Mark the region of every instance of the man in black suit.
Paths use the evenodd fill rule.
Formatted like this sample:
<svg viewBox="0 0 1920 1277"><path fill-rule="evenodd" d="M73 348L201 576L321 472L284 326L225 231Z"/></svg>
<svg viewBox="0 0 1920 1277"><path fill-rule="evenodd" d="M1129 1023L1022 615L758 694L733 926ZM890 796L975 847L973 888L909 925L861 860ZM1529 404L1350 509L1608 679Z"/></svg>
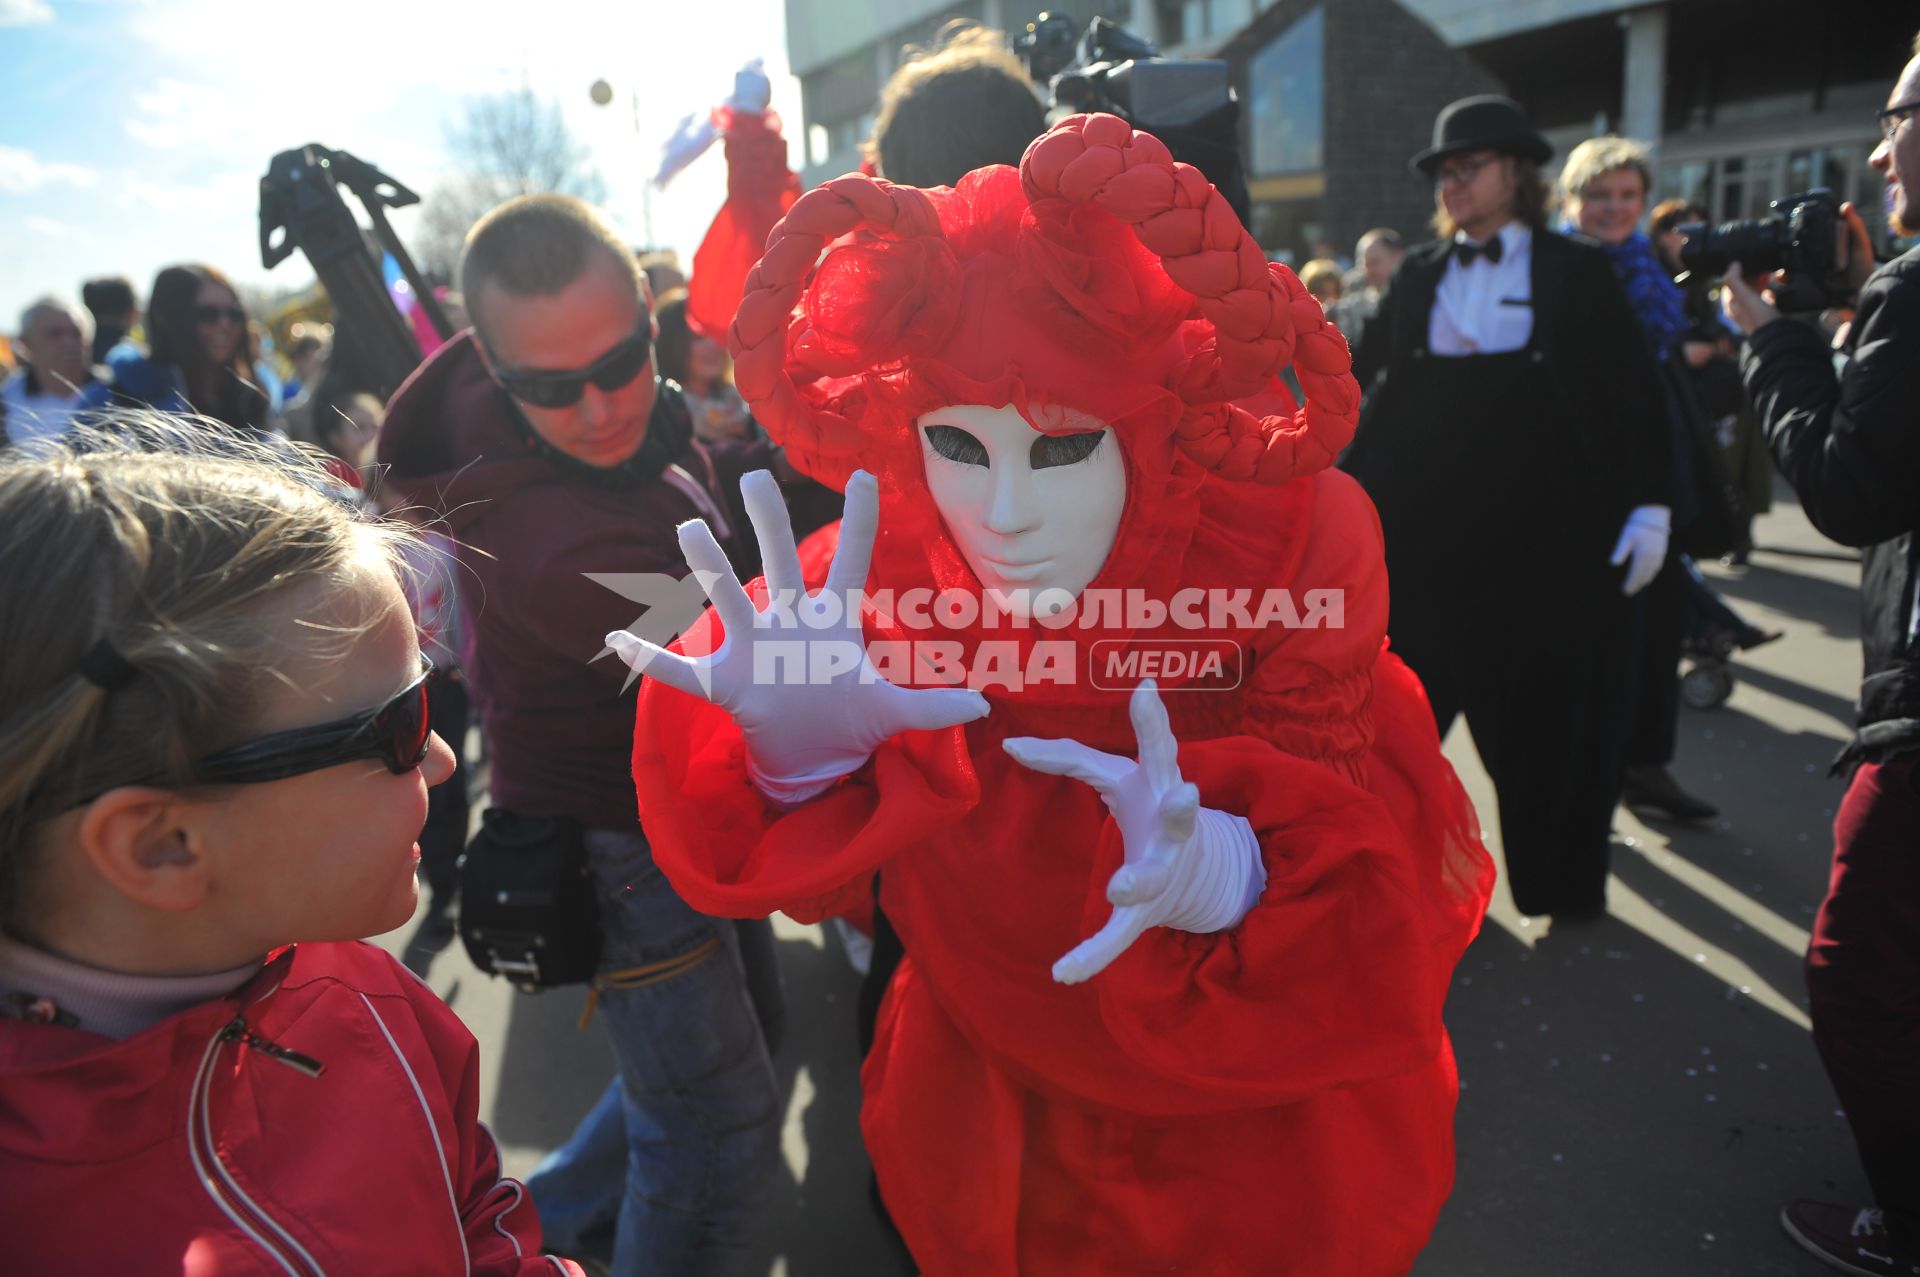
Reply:
<svg viewBox="0 0 1920 1277"><path fill-rule="evenodd" d="M1437 240L1410 248L1355 355L1355 372L1368 396L1346 466L1367 487L1381 513L1392 594L1390 633L1394 646L1425 683L1441 732L1463 713L1497 788L1509 885L1520 912L1575 920L1604 913L1611 815L1619 792L1627 707L1632 595L1656 575L1667 551L1672 475L1657 373L1628 303L1601 251L1544 229L1545 189L1537 168L1552 152L1510 99L1479 96L1452 103L1437 118L1433 142L1411 165L1435 183Z"/></svg>

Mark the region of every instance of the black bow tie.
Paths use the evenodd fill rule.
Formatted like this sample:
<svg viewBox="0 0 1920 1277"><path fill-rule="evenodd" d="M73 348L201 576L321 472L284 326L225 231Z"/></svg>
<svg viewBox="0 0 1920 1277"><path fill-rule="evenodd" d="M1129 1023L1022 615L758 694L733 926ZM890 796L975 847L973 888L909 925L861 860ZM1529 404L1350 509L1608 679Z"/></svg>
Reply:
<svg viewBox="0 0 1920 1277"><path fill-rule="evenodd" d="M1484 255L1487 261L1496 265L1502 260L1504 249L1503 242L1497 234L1483 245L1477 245L1469 241L1461 240L1455 243L1455 253L1462 267L1470 266L1477 257Z"/></svg>

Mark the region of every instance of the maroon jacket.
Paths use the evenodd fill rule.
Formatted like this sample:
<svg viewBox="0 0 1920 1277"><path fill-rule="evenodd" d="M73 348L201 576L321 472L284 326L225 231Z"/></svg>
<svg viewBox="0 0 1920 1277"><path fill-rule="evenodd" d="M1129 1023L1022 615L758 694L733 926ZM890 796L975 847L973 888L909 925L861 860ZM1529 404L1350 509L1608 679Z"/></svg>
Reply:
<svg viewBox="0 0 1920 1277"><path fill-rule="evenodd" d="M443 517L458 546L462 600L470 625L469 675L492 750L491 793L495 804L524 814L568 816L596 829L636 829L639 824L630 767L635 697L620 659L602 653L604 634L633 624L643 608L583 573L687 573L674 530L685 520L721 513L733 535L714 530L744 573L752 571L752 536L739 502L738 479L747 469L770 465L772 449L762 442L719 452L692 441L679 463L655 478L621 488L602 483L538 448L516 422L511 402L486 374L469 330L435 352L393 396L377 456L402 499ZM679 409L676 389L662 385L654 416Z"/></svg>

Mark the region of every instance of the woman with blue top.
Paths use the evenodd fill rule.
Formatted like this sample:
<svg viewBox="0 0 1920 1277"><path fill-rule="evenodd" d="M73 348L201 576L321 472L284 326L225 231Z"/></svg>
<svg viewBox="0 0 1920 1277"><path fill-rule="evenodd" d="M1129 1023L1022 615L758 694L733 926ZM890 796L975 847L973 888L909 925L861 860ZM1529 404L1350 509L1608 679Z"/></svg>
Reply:
<svg viewBox="0 0 1920 1277"><path fill-rule="evenodd" d="M189 413L216 420L239 432L264 433L269 429L269 396L259 383L247 314L230 282L214 268L196 263L165 267L155 278L147 309L148 354L125 346L110 358L110 382L94 387L83 401L83 409L107 406L149 407L170 413Z"/></svg>
<svg viewBox="0 0 1920 1277"><path fill-rule="evenodd" d="M1584 140L1569 153L1559 179L1564 208L1564 229L1599 242L1627 296L1660 371L1665 433L1672 451L1675 495L1672 513L1673 554L1638 600L1639 640L1631 683L1633 694L1624 761L1623 799L1629 806L1686 821L1704 821L1718 815L1717 807L1683 789L1668 770L1675 753L1680 698L1678 669L1688 620L1688 554L1717 556L1730 550L1736 532L1731 487L1702 405L1685 371L1690 323L1682 290L1672 281L1650 238L1639 229L1652 185L1652 159L1640 142L1609 136Z"/></svg>

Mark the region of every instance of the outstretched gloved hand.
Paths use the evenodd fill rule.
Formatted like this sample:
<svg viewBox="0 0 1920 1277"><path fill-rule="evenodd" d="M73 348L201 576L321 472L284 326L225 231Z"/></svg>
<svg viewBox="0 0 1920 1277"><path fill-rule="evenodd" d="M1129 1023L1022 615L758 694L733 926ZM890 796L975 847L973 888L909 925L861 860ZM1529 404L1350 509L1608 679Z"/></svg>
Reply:
<svg viewBox="0 0 1920 1277"><path fill-rule="evenodd" d="M858 606L843 606L866 582L878 520L878 488L872 474L857 470L848 481L840 539L822 592L807 594L789 516L772 474L757 470L742 479L742 495L759 543L769 597L769 606L756 609L704 520L691 520L678 528L681 548L724 625L724 641L712 654L696 658L673 653L621 630L607 636L606 642L632 669L724 709L742 729L749 773L764 796L781 805L797 805L863 765L879 745L901 731L942 729L986 716L989 706L982 694L968 689L905 689L878 675L867 654Z"/></svg>
<svg viewBox="0 0 1920 1277"><path fill-rule="evenodd" d="M1154 683L1148 679L1135 690L1130 707L1139 756L1138 762L1065 739L1008 738L1003 746L1014 759L1033 770L1073 777L1094 787L1114 817L1123 837L1125 863L1109 880L1107 897L1116 907L1105 927L1054 963L1053 978L1067 985L1084 981L1104 969L1150 927L1163 926L1198 933L1216 932L1236 926L1265 890L1266 876L1257 838L1246 818L1199 806L1198 790L1178 772L1176 740Z"/></svg>
<svg viewBox="0 0 1920 1277"><path fill-rule="evenodd" d="M1650 583L1661 569L1666 556L1670 534L1671 513L1669 507L1658 505L1643 505L1631 511L1624 525L1610 559L1612 566L1628 565L1621 592L1630 597Z"/></svg>

